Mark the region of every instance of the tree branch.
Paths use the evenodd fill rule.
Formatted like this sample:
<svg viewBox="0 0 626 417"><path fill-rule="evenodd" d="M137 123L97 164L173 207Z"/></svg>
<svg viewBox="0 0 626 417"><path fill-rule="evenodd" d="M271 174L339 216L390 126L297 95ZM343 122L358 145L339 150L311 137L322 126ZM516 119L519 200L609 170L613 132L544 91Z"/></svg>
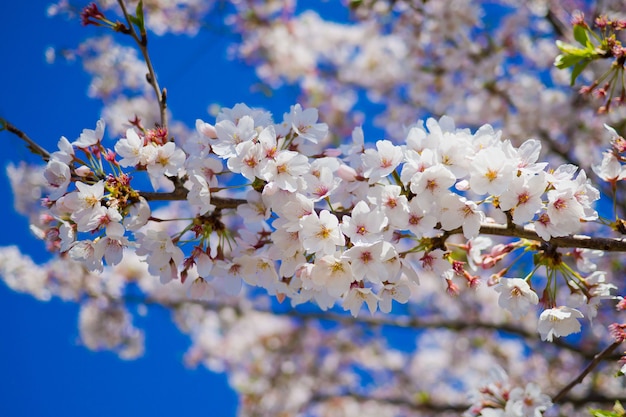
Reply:
<svg viewBox="0 0 626 417"><path fill-rule="evenodd" d="M610 345L601 352L594 356L592 360L583 370L578 376L560 391L553 398L553 402L556 403L561 402L565 397L568 392L575 386L582 382L586 375L590 373L603 359L611 354L622 342L615 342Z"/></svg>
<svg viewBox="0 0 626 417"><path fill-rule="evenodd" d="M42 157L45 162L49 161L50 157L50 153L34 141L30 139L28 135L4 119L0 117L0 130L6 130L9 132L14 134L27 143L28 149L33 153Z"/></svg>
<svg viewBox="0 0 626 417"><path fill-rule="evenodd" d="M130 15L123 0L118 0L118 2L126 19L130 34L137 44L144 58L148 71L146 75L146 79L153 89L154 89L159 106L161 127L167 130L167 115L166 111L167 105L166 99L167 99L166 89L159 86L153 65L147 49L147 38L145 32L142 31L141 36L138 36L130 17Z"/></svg>
<svg viewBox="0 0 626 417"><path fill-rule="evenodd" d="M288 317L304 320L327 320L349 326L354 324L379 327L383 326L407 329L448 329L454 331L460 331L480 329L496 332L502 332L512 334L528 340L539 341L536 333L527 331L520 327L505 323L487 323L478 321L440 320L422 321L415 317L407 316L378 315L372 316L362 316L354 317L350 315L325 311L300 311L293 308L289 308L282 310L276 310L269 307L262 307L255 304L248 307L256 312ZM196 304L211 310L218 311L224 308L234 309L240 315L244 315L248 310L239 304L209 300L186 299L182 300L161 300L148 297L124 296L123 301L133 303L139 303L173 309L181 307L186 304ZM595 358L597 350L582 348L559 339L555 339L552 343L544 343L576 353L587 359ZM610 351L600 359L605 360L618 360L621 355L609 355Z"/></svg>

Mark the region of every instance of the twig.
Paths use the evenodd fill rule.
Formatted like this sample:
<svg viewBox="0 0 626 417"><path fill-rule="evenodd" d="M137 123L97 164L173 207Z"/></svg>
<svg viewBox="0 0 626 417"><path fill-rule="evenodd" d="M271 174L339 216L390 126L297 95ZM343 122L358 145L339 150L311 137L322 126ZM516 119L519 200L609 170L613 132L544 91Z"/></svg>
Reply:
<svg viewBox="0 0 626 417"><path fill-rule="evenodd" d="M280 310L254 305L246 307L234 303L215 301L191 299L168 300L149 298L151 297L125 296L122 301L133 303L138 303L159 306L165 308L178 308L186 304L193 304L202 306L208 309L218 311L225 308L233 308L240 316L250 309L262 313L295 318L301 320L324 320L346 325L384 326L405 329L448 329L454 331L459 331L480 329L497 332L503 332L529 340L537 340L537 334L527 331L520 327L505 323L496 324L477 321L468 322L455 320L421 320L416 317L383 315L354 317L350 315L325 311L301 311L291 308ZM550 343L556 347L568 350L587 359L595 358L597 352L582 348L565 342L559 338ZM612 356L607 355L602 360L617 360L620 356L616 355Z"/></svg>
<svg viewBox="0 0 626 417"><path fill-rule="evenodd" d="M50 157L50 153L34 141L30 139L28 135L4 119L0 117L0 130L6 130L9 132L14 134L27 143L28 147L33 153L42 157L45 162L49 161Z"/></svg>
<svg viewBox="0 0 626 417"><path fill-rule="evenodd" d="M566 394L575 386L582 382L586 375L590 373L603 359L611 354L622 342L615 342L610 345L601 352L594 356L590 363L583 370L578 376L560 391L553 398L553 402L557 403L564 399Z"/></svg>
<svg viewBox="0 0 626 417"><path fill-rule="evenodd" d="M126 19L130 34L137 44L144 58L148 71L146 78L154 90L156 95L159 106L161 127L167 130L167 115L166 111L167 105L167 98L166 89L159 86L156 75L147 47L147 39L146 34L142 32L140 36L138 35L130 18L130 15L123 0L118 0L118 2Z"/></svg>

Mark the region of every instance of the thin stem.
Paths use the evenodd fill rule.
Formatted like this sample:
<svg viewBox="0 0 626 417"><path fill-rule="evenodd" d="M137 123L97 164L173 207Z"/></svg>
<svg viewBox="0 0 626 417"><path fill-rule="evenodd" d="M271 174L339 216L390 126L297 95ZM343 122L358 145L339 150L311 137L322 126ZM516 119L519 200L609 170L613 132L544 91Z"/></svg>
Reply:
<svg viewBox="0 0 626 417"><path fill-rule="evenodd" d="M129 14L123 0L118 0L118 4L119 4L125 17L131 35L137 44L144 58L148 71L146 78L154 90L159 104L161 127L167 129L166 99L167 99L166 89L161 89L158 83L156 75L147 47L147 38L145 33L141 33L141 36L138 36Z"/></svg>
<svg viewBox="0 0 626 417"><path fill-rule="evenodd" d="M30 139L28 135L4 119L0 117L0 130L6 130L9 132L14 134L27 143L29 149L35 154L41 156L44 161L49 161L50 157L50 153L34 141Z"/></svg>
<svg viewBox="0 0 626 417"><path fill-rule="evenodd" d="M594 356L590 363L583 370L579 375L553 397L553 402L557 403L564 399L567 393L575 386L582 382L586 375L588 375L603 359L611 354L622 342L615 342L610 345L601 352Z"/></svg>

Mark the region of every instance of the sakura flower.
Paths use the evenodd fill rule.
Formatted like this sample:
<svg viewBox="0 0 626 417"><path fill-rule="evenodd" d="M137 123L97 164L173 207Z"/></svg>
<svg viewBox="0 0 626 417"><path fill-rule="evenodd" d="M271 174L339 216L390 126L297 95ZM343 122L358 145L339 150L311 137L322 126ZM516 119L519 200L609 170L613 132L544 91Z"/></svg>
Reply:
<svg viewBox="0 0 626 417"><path fill-rule="evenodd" d="M201 300L205 300L213 298L214 293L213 289L206 280L201 277L199 277L194 280L189 288L189 297L193 299Z"/></svg>
<svg viewBox="0 0 626 417"><path fill-rule="evenodd" d="M339 222L337 218L327 210L322 210L318 216L316 212L314 212L301 218L299 223L301 227L300 236L302 240L302 245L304 249L310 252L325 254L334 254L337 245L341 246L345 244L345 239L339 228Z"/></svg>
<svg viewBox="0 0 626 417"><path fill-rule="evenodd" d="M166 283L178 277L177 267L184 261L184 255L181 249L173 243L169 235L164 231L160 231L148 230L146 233L136 232L136 239L138 246L136 250L137 255L146 257L145 261L148 265L148 269L151 274L159 276L162 283Z"/></svg>
<svg viewBox="0 0 626 417"><path fill-rule="evenodd" d="M452 230L461 226L464 236L468 239L474 238L478 235L481 223L484 221L485 216L483 212L479 210L477 206L474 202L470 201L465 198L453 193L449 193L442 196L438 199L437 204L441 208L441 212L439 218L441 225L444 230Z"/></svg>
<svg viewBox="0 0 626 417"><path fill-rule="evenodd" d="M539 318L538 329L542 340L552 342L554 337L561 337L580 332L581 325L578 319L584 317L582 313L579 310L565 306L561 306L556 308L547 309L543 311Z"/></svg>
<svg viewBox="0 0 626 417"><path fill-rule="evenodd" d="M539 159L541 148L541 142L535 139L528 139L520 145L518 149L513 149L512 153L514 154L517 161L517 167L519 171L524 174L536 174L543 171L548 164L546 162L540 163L535 162Z"/></svg>
<svg viewBox="0 0 626 417"><path fill-rule="evenodd" d="M530 287L524 279L516 278L503 278L494 288L494 290L500 293L498 301L499 306L509 311L517 318L521 317L527 313L532 305L537 305L539 300L538 296Z"/></svg>
<svg viewBox="0 0 626 417"><path fill-rule="evenodd" d="M294 131L301 137L315 143L317 143L327 135L328 127L325 123L317 123L318 117L318 110L314 108L303 110L299 103L295 105L293 107L292 105L290 113L286 113L284 116L285 123L291 126Z"/></svg>
<svg viewBox="0 0 626 417"><path fill-rule="evenodd" d="M548 200L547 213L551 221L555 226L569 234L578 231L580 227L580 221L585 215L584 208L575 197L575 190L570 187L559 190L552 190L547 193Z"/></svg>
<svg viewBox="0 0 626 417"><path fill-rule="evenodd" d="M374 202L377 206L382 208L383 212L389 221L390 226L394 228L404 230L409 220L409 205L407 197L401 194L401 187L396 185L385 185L373 188L371 195L370 202Z"/></svg>
<svg viewBox="0 0 626 417"><path fill-rule="evenodd" d="M241 143L237 148L237 155L229 158L227 162L227 165L231 172L240 173L248 180L253 181L257 176L261 177L260 170L260 165L261 159L259 151L259 147L255 143L250 141Z"/></svg>
<svg viewBox="0 0 626 417"><path fill-rule="evenodd" d="M596 271L585 277L584 281L586 286L590 287L587 293L577 292L572 293L568 298L568 305L580 309L592 324L592 320L597 316L599 306L601 301L607 299L614 299L615 297L610 291L617 290L616 286L607 282L606 281L606 272L602 271ZM574 287L576 283L572 283L572 287Z"/></svg>
<svg viewBox="0 0 626 417"><path fill-rule="evenodd" d="M123 226L119 223L110 223L106 229L106 235L96 242L95 247L95 255L99 257L103 257L108 265L117 265L122 261L124 248L128 246L128 240L124 235L125 231Z"/></svg>
<svg viewBox="0 0 626 417"><path fill-rule="evenodd" d="M350 216L343 216L341 229L346 236L355 244L364 243L373 243L382 239L381 231L387 226L388 220L386 216L378 209L371 211L366 201L359 201L353 209Z"/></svg>
<svg viewBox="0 0 626 417"><path fill-rule="evenodd" d="M212 275L214 279L212 282L213 286L222 290L231 295L236 295L241 292L242 284L241 273L240 273L242 266L238 263L236 259L231 260L217 260L212 271Z"/></svg>
<svg viewBox="0 0 626 417"><path fill-rule="evenodd" d="M361 281L365 279L374 283L380 283L395 279L400 267L399 263L393 265L393 261L397 256L395 249L391 243L384 241L379 241L372 244L358 244L347 250L343 253L343 258L348 259L351 265L355 280Z"/></svg>
<svg viewBox="0 0 626 417"><path fill-rule="evenodd" d="M150 207L148 203L144 197L139 197L138 201L132 204L129 209L128 214L123 220L123 224L126 229L131 231L135 231L144 226L148 221L150 217L151 213Z"/></svg>
<svg viewBox="0 0 626 417"><path fill-rule="evenodd" d="M408 203L408 219L404 225L399 226L399 229L404 230L408 230L418 237L429 236L433 235L435 231L434 227L437 223L437 218L429 214L425 209L420 206L423 204L420 197L415 197Z"/></svg>
<svg viewBox="0 0 626 417"><path fill-rule="evenodd" d="M601 163L592 166L593 171L603 180L613 184L626 178L626 169L620 162L614 152L604 151Z"/></svg>
<svg viewBox="0 0 626 417"><path fill-rule="evenodd" d="M215 206L211 202L211 195L209 186L205 178L199 175L191 175L189 178L191 185L191 187L187 195L187 199L192 207L195 209L196 213L202 215L215 209Z"/></svg>
<svg viewBox="0 0 626 417"><path fill-rule="evenodd" d="M235 259L241 266L241 276L248 284L258 286L264 288L271 294L275 294L276 285L278 282L278 276L274 262L265 256L259 255L243 255Z"/></svg>
<svg viewBox="0 0 626 417"><path fill-rule="evenodd" d="M393 172L403 159L403 154L401 148L393 145L391 141L387 140L380 140L376 142L376 150L370 149L366 149L362 156L361 156L363 164L363 176L369 179L369 183L372 184L387 176Z"/></svg>
<svg viewBox="0 0 626 417"><path fill-rule="evenodd" d="M406 283L402 282L398 283L391 283L385 284L378 294L379 300L379 308L381 312L386 313L391 312L392 306L392 300L396 300L398 302L403 304L408 302L411 293L410 289Z"/></svg>
<svg viewBox="0 0 626 417"><path fill-rule="evenodd" d="M197 157L196 156L187 158L185 165L186 170L189 176L194 175L201 175L210 187L218 187L218 182L217 175L221 173L223 169L222 163L220 160L213 157Z"/></svg>
<svg viewBox="0 0 626 417"><path fill-rule="evenodd" d="M542 207L542 196L547 185L543 172L538 175L528 176L524 175L514 177L509 184L508 188L499 198L500 208L505 211L513 209L512 219L515 224L522 225L532 220L534 216Z"/></svg>
<svg viewBox="0 0 626 417"><path fill-rule="evenodd" d="M195 123L196 131L186 139L182 145L182 147L186 153L190 155L205 156L210 152L212 139L217 139L217 134L214 126L199 119L197 119Z"/></svg>
<svg viewBox="0 0 626 417"><path fill-rule="evenodd" d="M595 261L599 258L604 256L604 252L600 250L596 250L575 248L576 249L572 249L572 255L576 262L576 266L579 271L587 273L593 272L597 269L597 265Z"/></svg>
<svg viewBox="0 0 626 417"><path fill-rule="evenodd" d="M85 149L100 143L104 135L105 123L103 119L100 119L96 124L96 130L84 129L79 137L72 145L78 148Z"/></svg>
<svg viewBox="0 0 626 417"><path fill-rule="evenodd" d="M288 230L287 226L291 223L287 219L281 218L277 218L272 224L275 230L272 233L272 241L274 244L273 248L280 253L274 257L277 259L283 260L293 256L298 252L303 250L300 241L299 230Z"/></svg>
<svg viewBox="0 0 626 417"><path fill-rule="evenodd" d="M456 181L456 177L446 168L442 164L438 164L425 169L423 172L418 172L410 179L410 188L412 192L418 196L424 193L430 194L431 198L441 195L446 192Z"/></svg>
<svg viewBox="0 0 626 417"><path fill-rule="evenodd" d="M55 160L60 161L68 165L70 164L74 157L74 150L72 145L66 137L62 136L58 142L57 146L60 150L53 152L50 156L50 160L54 159Z"/></svg>
<svg viewBox="0 0 626 417"><path fill-rule="evenodd" d="M56 159L50 159L44 172L44 176L52 190L48 197L51 200L56 200L64 194L65 194L69 185L71 178L71 169L66 163Z"/></svg>
<svg viewBox="0 0 626 417"><path fill-rule="evenodd" d="M247 203L239 205L237 208L237 214L242 218L245 223L250 223L261 222L268 219L271 215L271 211L265 204L260 193L252 190L246 194Z"/></svg>
<svg viewBox="0 0 626 417"><path fill-rule="evenodd" d="M313 201L319 201L331 195L342 181L334 175L334 171L339 171L339 165L332 167L333 164L329 162L328 165L319 166L318 159L314 163L316 166L311 165L311 172L305 175L303 179L306 185L306 191ZM323 158L323 160L329 160L332 158Z"/></svg>
<svg viewBox="0 0 626 417"><path fill-rule="evenodd" d="M270 183L274 183L280 189L292 192L298 191L299 189L304 188L302 182L302 176L309 171L309 165L307 157L299 153L293 151L283 150L277 154L276 159L267 163L260 173L262 178Z"/></svg>
<svg viewBox="0 0 626 417"><path fill-rule="evenodd" d="M88 270L93 271L102 272L103 268L102 257L96 249L93 241L89 240L83 240L74 243L68 252L71 258L84 264Z"/></svg>
<svg viewBox="0 0 626 417"><path fill-rule="evenodd" d="M405 149L405 160L400 173L401 181L406 184L410 182L415 174L424 172L428 168L438 165L442 165L444 168L448 169L437 161L438 157L434 151L430 149L424 149L420 154L410 149Z"/></svg>
<svg viewBox="0 0 626 417"><path fill-rule="evenodd" d="M232 108L221 108L219 113L216 118L217 123L227 120L236 123L238 123L242 118L247 117L251 119L253 127L260 126L265 126L273 123L272 118L270 113L261 109L253 109L243 103L238 103Z"/></svg>
<svg viewBox="0 0 626 417"><path fill-rule="evenodd" d="M553 237L565 236L570 233L566 230L562 229L556 225L551 221L550 216L546 213L542 213L538 218L533 224L536 232L540 237L546 241L548 241Z"/></svg>
<svg viewBox="0 0 626 417"><path fill-rule="evenodd" d="M75 183L77 190L65 196L64 202L67 207L73 211L72 216L72 220L77 221L79 218L84 217L90 218L93 210L100 206L104 195L104 181L99 181L99 182L91 185L81 182L77 182Z"/></svg>
<svg viewBox="0 0 626 417"><path fill-rule="evenodd" d="M326 255L316 260L310 276L312 282L318 286L324 288L332 296L338 298L343 294L350 289L350 285L354 280L352 269L348 260L337 256L337 254Z"/></svg>
<svg viewBox="0 0 626 417"><path fill-rule="evenodd" d="M77 230L83 232L95 230L102 226L106 227L110 224L119 222L123 219L119 212L115 208L98 205L91 210L76 218L75 221L77 226Z"/></svg>
<svg viewBox="0 0 626 417"><path fill-rule="evenodd" d="M509 394L507 403L505 407L507 417L508 416L541 417L543 414L552 404L550 396L543 394L540 387L534 383L528 383L524 389L520 387L516 387L511 390Z"/></svg>
<svg viewBox="0 0 626 417"><path fill-rule="evenodd" d="M212 149L215 154L225 159L233 157L237 155L236 148L240 143L250 141L257 136L254 120L247 115L240 118L236 125L232 120L224 120L219 122L214 126L217 134L217 139L212 144Z"/></svg>
<svg viewBox="0 0 626 417"><path fill-rule="evenodd" d="M126 137L119 140L114 147L116 153L123 158L119 162L120 166L125 167L133 167L139 165L143 165L147 164L148 155L144 150L144 142L133 128L131 128L126 131Z"/></svg>
<svg viewBox="0 0 626 417"><path fill-rule="evenodd" d="M449 273L452 269L450 262L445 258L446 253L440 249L435 249L428 252L424 253L422 257L419 259L421 268L425 271L430 272L438 276L443 276Z"/></svg>
<svg viewBox="0 0 626 417"><path fill-rule="evenodd" d="M515 166L512 160L509 159L501 149L492 146L491 148L483 149L476 154L471 163L469 184L472 191L480 195L487 194L498 196L506 190L513 177L515 170Z"/></svg>
<svg viewBox="0 0 626 417"><path fill-rule="evenodd" d="M344 298L343 305L344 310L350 310L352 316L357 317L364 301L367 305L369 310L372 314L377 310L378 297L374 294L370 288L361 288L357 286L353 286Z"/></svg>
<svg viewBox="0 0 626 417"><path fill-rule="evenodd" d="M156 152L154 156L147 164L147 169L152 185L157 190L159 177L164 175L171 176L176 176L183 165L185 160L185 153L172 142L168 142L161 146L156 146Z"/></svg>

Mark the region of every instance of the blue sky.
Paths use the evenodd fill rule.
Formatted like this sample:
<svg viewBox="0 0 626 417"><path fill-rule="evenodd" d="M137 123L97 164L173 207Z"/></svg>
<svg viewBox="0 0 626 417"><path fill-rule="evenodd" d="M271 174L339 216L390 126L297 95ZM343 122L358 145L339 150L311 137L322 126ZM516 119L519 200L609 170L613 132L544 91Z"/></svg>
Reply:
<svg viewBox="0 0 626 417"><path fill-rule="evenodd" d="M186 370L181 359L189 343L188 338L177 331L167 311L152 307L146 318L136 318L136 324L146 331L146 354L138 360L127 362L108 352L94 353L79 345L77 325L78 305L57 300L41 303L28 295L15 293L0 282L0 311L4 314L0 324L0 416L14 417L79 416L193 415L232 416L236 414L237 396L228 386L224 375L214 375L204 369ZM46 17L47 0L0 2L0 15L4 17L0 30L0 78L2 85L0 96L0 114L50 150L62 135L73 141L84 128L94 128L100 112L99 103L86 97L89 79L78 64L58 63L50 66L45 62L44 51L47 46L73 47L84 37L103 32L97 28L80 26L79 22ZM249 95L249 84L255 79L251 70L240 65L225 63L225 42L218 43L215 35L205 33L191 43L187 37L152 39L151 44L161 85L168 88L170 109L191 127L196 118L210 120L206 112L207 106L216 101L230 107L243 99L252 105L263 105L263 97ZM4 167L10 162L16 163L24 159L37 162L17 137L1 132L0 138L2 142L0 188L5 201L0 207L4 225L0 238L0 246L16 245L40 262L48 258L44 245L31 236L26 219L14 213L8 180L4 174ZM287 90L282 101L274 101L281 115L295 99Z"/></svg>

